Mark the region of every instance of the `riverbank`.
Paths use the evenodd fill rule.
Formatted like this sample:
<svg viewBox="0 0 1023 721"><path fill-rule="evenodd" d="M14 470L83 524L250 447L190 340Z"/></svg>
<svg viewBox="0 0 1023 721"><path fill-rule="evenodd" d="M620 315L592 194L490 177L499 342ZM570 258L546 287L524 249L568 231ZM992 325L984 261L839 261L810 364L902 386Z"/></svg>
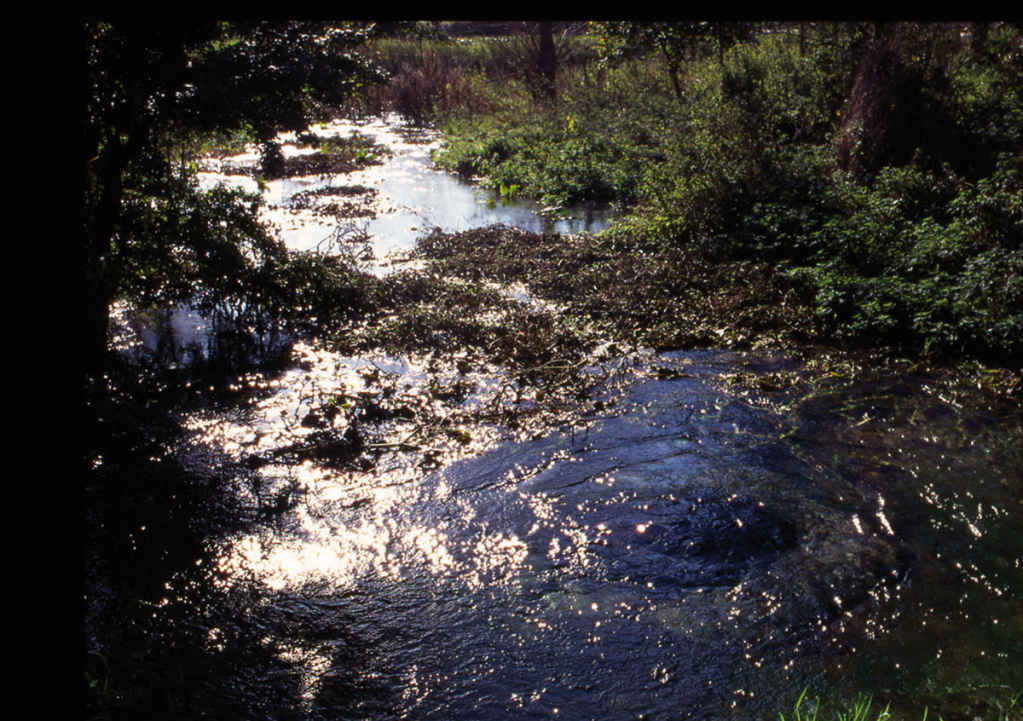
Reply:
<svg viewBox="0 0 1023 721"><path fill-rule="evenodd" d="M445 131L445 146L435 155L442 166L500 190L539 199L548 206L594 199L616 204L622 212L599 251L608 270L631 263L688 293L703 280L718 291L698 293L701 312L734 319L689 338L652 331L654 343L711 343L716 330L746 343L762 329L784 330L797 339L939 364L974 362L1019 372L1023 333L1020 240L1023 236L1023 193L1018 132L1007 119L1019 116L1019 32L1008 24L996 24L983 51L962 41L983 27L868 27L855 24L812 24L757 32L712 54L705 45L710 26L681 28L671 24L593 23L563 40L566 57L554 96L543 103L530 94L528 80L474 76L473 95L491 101L456 103L436 97L436 120ZM854 81L872 60L867 50L887 32L901 33L918 51L895 53L899 88ZM884 138L860 139L859 156L846 147L867 87L891 101L870 131ZM421 52L436 54L435 72L468 73L440 40ZM676 299L665 291L657 302L669 308ZM684 325L700 326L692 316Z"/></svg>
<svg viewBox="0 0 1023 721"><path fill-rule="evenodd" d="M845 718L864 692L900 718L1016 721L1023 682L1023 471L1023 421L1018 401L1021 291L1020 32L1012 23L503 23L504 37L445 38L456 26L426 23L86 23L80 35L85 63L81 324L85 337L83 452L85 713L94 719L562 719L573 721L758 719L810 709L798 692L825 699L820 714ZM400 113L415 127L333 117L338 103ZM201 158L213 135L233 149ZM615 221L572 209L606 205Z"/></svg>

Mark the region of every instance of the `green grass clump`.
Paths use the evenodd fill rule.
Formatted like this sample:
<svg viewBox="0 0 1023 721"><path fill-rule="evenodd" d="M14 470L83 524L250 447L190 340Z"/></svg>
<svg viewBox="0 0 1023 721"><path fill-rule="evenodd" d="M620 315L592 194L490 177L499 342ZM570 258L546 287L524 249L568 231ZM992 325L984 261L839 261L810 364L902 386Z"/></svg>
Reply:
<svg viewBox="0 0 1023 721"><path fill-rule="evenodd" d="M834 716L837 721L868 721L872 704L872 696L861 694L843 710L836 710ZM791 718L795 721L818 721L821 706L819 698L812 706L812 712L802 710L808 689L804 688L794 706ZM887 705L876 715L876 721L888 721L892 716ZM779 712L780 721L787 721L787 718L783 712ZM925 709L924 717L925 721L927 714Z"/></svg>
<svg viewBox="0 0 1023 721"><path fill-rule="evenodd" d="M924 706L923 711L909 716L906 712L895 712L889 702L872 716L873 698L870 694L859 693L854 700L841 704L833 709L831 718L838 721L894 721L919 717L923 721L930 719L941 721L948 719L982 719L986 721L1020 721L1023 717L1023 706L1019 703L1023 697L1023 691L1005 693L1009 687L972 687L965 696L950 689L939 700L940 704L948 707L953 715L947 717L942 713L932 713L930 706ZM804 688L794 705L790 717L779 711L780 721L814 721L825 718L821 716L823 705L821 699L817 698L811 703L807 703L808 688Z"/></svg>

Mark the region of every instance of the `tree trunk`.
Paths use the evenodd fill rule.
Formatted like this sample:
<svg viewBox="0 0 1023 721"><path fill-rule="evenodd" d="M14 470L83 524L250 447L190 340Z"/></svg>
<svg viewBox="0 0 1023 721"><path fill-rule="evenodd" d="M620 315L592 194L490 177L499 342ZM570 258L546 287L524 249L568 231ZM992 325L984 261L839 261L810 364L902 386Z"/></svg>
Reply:
<svg viewBox="0 0 1023 721"><path fill-rule="evenodd" d="M670 80L671 80L676 100L681 100L683 96L683 88L680 75L681 65L681 60L674 54L677 50L667 40L660 42L660 48L666 64Z"/></svg>
<svg viewBox="0 0 1023 721"><path fill-rule="evenodd" d="M855 173L868 172L875 169L881 161L899 79L902 71L900 53L901 26L879 23L867 43L857 70L851 91L842 114L842 124L836 136L839 168Z"/></svg>
<svg viewBox="0 0 1023 721"><path fill-rule="evenodd" d="M553 24L549 22L543 22L538 25L539 43L539 53L537 61L538 76L543 94L548 100L553 100L556 94L557 57L553 34Z"/></svg>
<svg viewBox="0 0 1023 721"><path fill-rule="evenodd" d="M988 38L991 22L976 21L970 23L970 49L974 56L979 57L983 56L987 50Z"/></svg>

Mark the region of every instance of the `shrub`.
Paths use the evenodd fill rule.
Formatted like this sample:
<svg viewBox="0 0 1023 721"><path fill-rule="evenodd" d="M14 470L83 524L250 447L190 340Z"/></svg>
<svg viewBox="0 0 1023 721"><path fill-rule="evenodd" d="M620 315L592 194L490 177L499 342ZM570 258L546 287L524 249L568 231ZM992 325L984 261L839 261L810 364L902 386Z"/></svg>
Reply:
<svg viewBox="0 0 1023 721"><path fill-rule="evenodd" d="M848 181L834 186L831 217L816 231L814 264L795 269L790 275L807 283L815 297L816 313L826 332L852 339L887 343L899 349L1017 361L1023 349L1023 256L1020 252L1023 233L1023 185L1014 162L1003 162L994 176L973 183L951 175L942 177L910 168L884 169L870 186Z"/></svg>
<svg viewBox="0 0 1023 721"><path fill-rule="evenodd" d="M629 211L606 236L610 247L682 253L703 262L771 264L780 288L794 282L811 309L821 338L882 345L899 352L973 356L1006 363L1019 354L1021 195L1020 129L1023 125L1023 57L1017 28L995 23L985 49L970 48L946 27L906 25L887 139L870 171L857 176L839 172L834 140L852 84L857 44L865 33L859 26L825 27L802 49L791 32L765 33L716 57L691 58L679 67L677 94L654 55L634 54L615 66L574 69L570 89L552 110L538 110L520 100L514 111L483 118L450 116L445 128L450 139L438 162L510 194L517 192L557 205L591 199L614 202Z"/></svg>

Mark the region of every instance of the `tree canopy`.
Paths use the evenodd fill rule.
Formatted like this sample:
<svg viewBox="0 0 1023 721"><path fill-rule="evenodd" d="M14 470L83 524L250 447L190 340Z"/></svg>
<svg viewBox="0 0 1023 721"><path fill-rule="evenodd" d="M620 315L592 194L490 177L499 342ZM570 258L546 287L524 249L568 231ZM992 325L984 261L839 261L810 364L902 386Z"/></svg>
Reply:
<svg viewBox="0 0 1023 721"><path fill-rule="evenodd" d="M84 78L82 155L83 199L80 251L87 366L95 371L105 352L109 303L133 283L154 291L168 279L187 285L190 273L218 272L211 259L234 253L232 263L242 262L240 238L252 239L266 252L272 244L254 221L254 200L239 193L200 194L181 148L211 134L240 133L263 146L265 156L272 155L277 132L304 129L324 110L336 106L376 75L355 51L371 28L349 23L258 21L197 21L165 20L158 21L86 21L81 29Z"/></svg>

